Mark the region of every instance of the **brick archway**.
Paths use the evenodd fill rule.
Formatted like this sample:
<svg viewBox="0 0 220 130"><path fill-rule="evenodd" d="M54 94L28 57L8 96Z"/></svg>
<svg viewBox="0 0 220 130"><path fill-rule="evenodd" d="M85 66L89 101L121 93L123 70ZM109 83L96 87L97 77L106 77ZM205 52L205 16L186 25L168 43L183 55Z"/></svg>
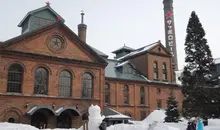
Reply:
<svg viewBox="0 0 220 130"><path fill-rule="evenodd" d="M39 109L33 112L31 116L31 125L36 127L40 129L43 128L47 128L49 123L50 123L49 120L49 119L51 116L55 116L53 112L54 111L49 110L51 109L43 108L39 108Z"/></svg>
<svg viewBox="0 0 220 130"><path fill-rule="evenodd" d="M20 123L20 119L23 114L19 109L15 108L9 108L5 110L3 118L3 122Z"/></svg>

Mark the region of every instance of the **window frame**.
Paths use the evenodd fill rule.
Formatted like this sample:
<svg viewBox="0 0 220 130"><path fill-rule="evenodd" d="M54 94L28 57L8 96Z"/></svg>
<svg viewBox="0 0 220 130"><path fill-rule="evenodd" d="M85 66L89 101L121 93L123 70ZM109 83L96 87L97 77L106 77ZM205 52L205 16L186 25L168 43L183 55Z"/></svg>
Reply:
<svg viewBox="0 0 220 130"><path fill-rule="evenodd" d="M83 73L82 78L82 88L81 95L82 93L81 97L84 99L92 99L93 97L94 82L94 78L92 74L88 72L84 72L86 73ZM90 84L91 88L88 88L88 85L87 87L83 85L85 84L89 85L85 82L88 82L89 79L91 83ZM89 75L91 79L84 78L84 77L87 73ZM90 92L91 97L88 96L89 94ZM87 93L87 97L86 95L83 94L86 93ZM91 91L88 91L89 90Z"/></svg>
<svg viewBox="0 0 220 130"><path fill-rule="evenodd" d="M40 66L36 68L34 72L34 95L48 95L49 81L49 73L48 69L42 66ZM47 87L43 89L46 89L45 93L40 93L36 91L39 91L39 88L37 88L36 85L40 85L38 84L40 83L36 84L37 80L36 82L36 72L38 69L42 69L45 70L46 74L46 79L47 77L45 84L44 82L44 87ZM43 85L41 82L40 86L42 87ZM41 89L43 88L40 88L40 90Z"/></svg>
<svg viewBox="0 0 220 130"><path fill-rule="evenodd" d="M60 98L61 97L72 97L72 81L73 77L72 74L69 70L62 70L59 74L58 89ZM64 85L62 84L61 86L61 83L65 82L63 81L61 81L61 77L62 79L62 80L66 79L64 80L69 80L70 84L69 82L69 87L68 85ZM68 76L61 76L62 72L63 74L64 72L68 72L66 73L70 75ZM66 88L68 91L68 86L69 88L69 94L66 93ZM62 91L62 94L60 90L61 89L65 91Z"/></svg>
<svg viewBox="0 0 220 130"><path fill-rule="evenodd" d="M140 105L145 105L146 104L146 100L145 100L145 87L143 86L140 87ZM142 89L143 89L143 92L142 92ZM144 99L142 100L142 99ZM143 101L143 102L142 102Z"/></svg>
<svg viewBox="0 0 220 130"><path fill-rule="evenodd" d="M23 82L24 78L24 67L21 65L17 63L12 63L14 64L9 65L8 69L7 78L7 90L6 88L7 93L22 93L23 84L24 80ZM14 80L13 82L12 79L9 81L9 79L10 73L17 74L21 73L20 74L20 81L19 82ZM10 83L13 84L17 84L15 85L19 84L21 86L19 88L20 90L16 92L17 91L9 91L9 89L13 89L11 87L13 86L9 86ZM20 72L14 70L10 72L10 68L13 67L14 65L17 70L18 68L16 67L20 67L19 70L20 68Z"/></svg>
<svg viewBox="0 0 220 130"><path fill-rule="evenodd" d="M167 65L164 61L162 65L162 70L163 72L162 77L164 81L168 80L167 71Z"/></svg>
<svg viewBox="0 0 220 130"><path fill-rule="evenodd" d="M105 83L105 104L108 105L109 105L111 101L111 97L110 94L111 96L110 91L110 84L109 83ZM106 88L106 86L107 86L107 87ZM106 97L107 97L107 98L106 99ZM106 100L107 99L109 100Z"/></svg>
<svg viewBox="0 0 220 130"><path fill-rule="evenodd" d="M153 70L154 70L153 74L153 78L154 80L158 80L159 78L158 72L159 74L158 66L158 62L156 61L154 61L153 66Z"/></svg>
<svg viewBox="0 0 220 130"><path fill-rule="evenodd" d="M124 91L123 89L124 95L123 94L124 98L124 103L125 105L129 105L129 101L130 103L129 98L129 87L126 83L124 86Z"/></svg>

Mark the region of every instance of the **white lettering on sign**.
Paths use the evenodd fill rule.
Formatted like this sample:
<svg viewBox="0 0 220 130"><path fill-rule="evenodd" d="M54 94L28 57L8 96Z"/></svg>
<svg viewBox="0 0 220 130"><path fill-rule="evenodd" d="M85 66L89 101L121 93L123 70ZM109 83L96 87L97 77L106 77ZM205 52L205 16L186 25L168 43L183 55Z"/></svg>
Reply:
<svg viewBox="0 0 220 130"><path fill-rule="evenodd" d="M171 25L172 24L172 20L167 20L168 25Z"/></svg>
<svg viewBox="0 0 220 130"><path fill-rule="evenodd" d="M173 51L173 49L174 48L170 47L170 51Z"/></svg>
<svg viewBox="0 0 220 130"><path fill-rule="evenodd" d="M166 17L167 29L167 35L168 45L170 49L169 49L171 54L172 54L173 57L174 55L173 49L174 43L174 37L173 24L172 17L172 13L173 12L169 11L166 13Z"/></svg>
<svg viewBox="0 0 220 130"><path fill-rule="evenodd" d="M168 30L168 35L171 34L173 34L173 30Z"/></svg>
<svg viewBox="0 0 220 130"><path fill-rule="evenodd" d="M172 29L172 26L168 26L168 29Z"/></svg>
<svg viewBox="0 0 220 130"><path fill-rule="evenodd" d="M173 35L168 35L168 39L169 41L173 41Z"/></svg>
<svg viewBox="0 0 220 130"><path fill-rule="evenodd" d="M173 46L173 41L168 41L169 46Z"/></svg>

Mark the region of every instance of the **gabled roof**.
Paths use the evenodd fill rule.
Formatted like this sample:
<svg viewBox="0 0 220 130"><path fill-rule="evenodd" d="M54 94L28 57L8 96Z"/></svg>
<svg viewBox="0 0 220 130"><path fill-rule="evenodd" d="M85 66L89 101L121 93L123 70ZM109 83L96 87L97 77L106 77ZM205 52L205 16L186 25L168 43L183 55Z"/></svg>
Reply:
<svg viewBox="0 0 220 130"><path fill-rule="evenodd" d="M118 112L115 110L108 107L105 107L103 113L103 115L107 118L114 118L121 119L122 118L131 119L131 117L125 115L119 112Z"/></svg>
<svg viewBox="0 0 220 130"><path fill-rule="evenodd" d="M124 46L112 52L112 53L116 53L120 51L125 50L133 51L136 50L132 48L124 45Z"/></svg>
<svg viewBox="0 0 220 130"><path fill-rule="evenodd" d="M40 8L39 8L28 12L24 18L22 19L18 25L18 27L22 27L21 26L26 19L31 15L37 12L47 9L53 13L56 17L61 16L55 12L50 6L45 6ZM63 18L63 22L66 22L64 20Z"/></svg>
<svg viewBox="0 0 220 130"><path fill-rule="evenodd" d="M121 60L135 55L149 51L151 49L157 45L162 44L160 42L157 42L150 44L141 48L135 50L128 54L117 59L117 60Z"/></svg>
<svg viewBox="0 0 220 130"><path fill-rule="evenodd" d="M41 33L55 27L60 26L66 30L71 36L72 39L76 41L76 43L80 44L83 48L89 52L95 57L97 58L98 62L100 62L104 64L107 64L107 62L98 54L87 44L80 40L78 36L69 28L61 21L56 21L58 22L55 22L51 24L44 26L32 31L25 33L13 38L8 40L4 42L0 46L1 47L3 48L8 46L12 44L15 44L20 41L26 38L32 37L33 36L39 33Z"/></svg>

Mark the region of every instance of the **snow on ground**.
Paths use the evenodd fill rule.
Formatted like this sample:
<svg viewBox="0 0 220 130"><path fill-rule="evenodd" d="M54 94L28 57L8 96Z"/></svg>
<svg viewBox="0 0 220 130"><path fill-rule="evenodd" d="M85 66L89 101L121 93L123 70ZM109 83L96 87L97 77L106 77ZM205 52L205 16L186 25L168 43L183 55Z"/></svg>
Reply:
<svg viewBox="0 0 220 130"><path fill-rule="evenodd" d="M22 124L9 123L5 122L6 123L1 122L3 123L0 123L0 130L39 130L39 129L34 127L30 125ZM77 129L57 129L59 128L55 129L44 129L47 130L83 130L82 126L81 128Z"/></svg>
<svg viewBox="0 0 220 130"><path fill-rule="evenodd" d="M107 130L186 130L187 126L187 120L182 119L180 119L184 121L177 123L163 123L166 115L164 110L154 110L151 114L142 121L130 121L134 123L135 124L121 124L113 125L109 127L107 127ZM89 109L89 112L92 113L89 118L90 119L89 122L89 130L99 130L98 126L103 118L100 114L100 109L99 107L95 105L96 106L90 106L93 107ZM40 130L32 126L23 124L22 124L1 123L0 124L0 130ZM209 122L209 126L205 126L204 129L205 130L220 130L220 119L209 119L208 122ZM81 128L77 129L44 129L47 130L83 130L82 126Z"/></svg>
<svg viewBox="0 0 220 130"><path fill-rule="evenodd" d="M32 126L23 124L19 124L7 123L0 123L0 130L40 130Z"/></svg>

